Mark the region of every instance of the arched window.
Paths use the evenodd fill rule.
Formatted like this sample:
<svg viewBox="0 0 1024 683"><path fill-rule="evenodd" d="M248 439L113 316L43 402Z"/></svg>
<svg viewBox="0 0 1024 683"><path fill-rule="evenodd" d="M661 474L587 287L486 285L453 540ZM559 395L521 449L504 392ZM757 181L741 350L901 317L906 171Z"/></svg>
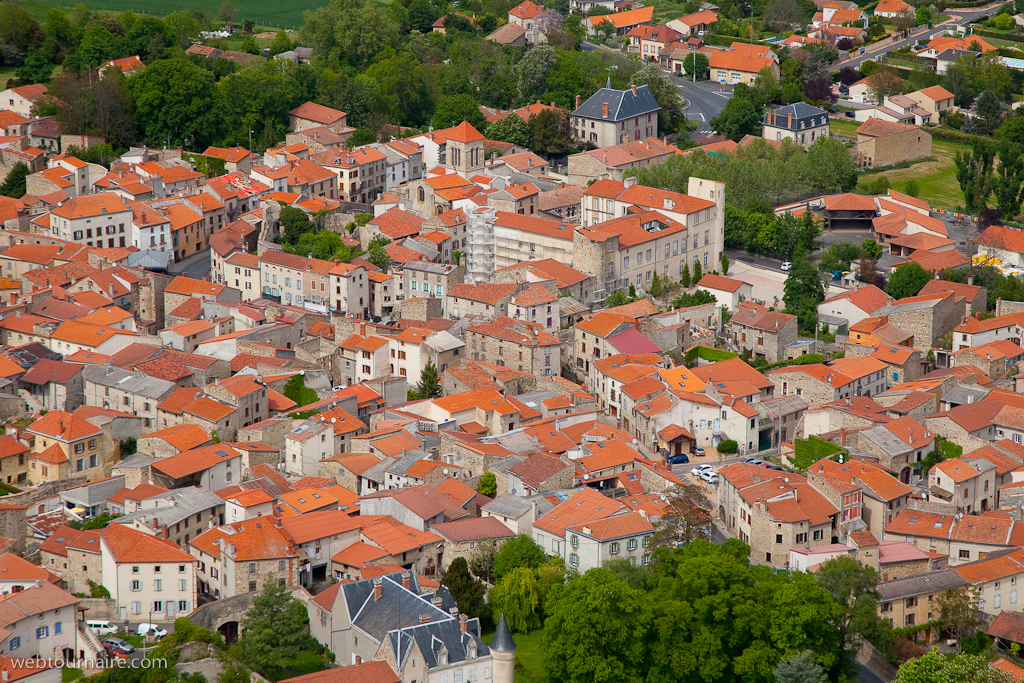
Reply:
<svg viewBox="0 0 1024 683"><path fill-rule="evenodd" d="M421 186L418 190L418 200L421 202L425 201L425 194L424 190Z"/></svg>

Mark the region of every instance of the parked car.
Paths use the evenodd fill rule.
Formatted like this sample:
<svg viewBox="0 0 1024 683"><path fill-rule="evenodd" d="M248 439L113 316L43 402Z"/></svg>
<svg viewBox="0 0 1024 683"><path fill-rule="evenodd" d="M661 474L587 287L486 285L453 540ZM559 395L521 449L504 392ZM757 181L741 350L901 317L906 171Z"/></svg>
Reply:
<svg viewBox="0 0 1024 683"><path fill-rule="evenodd" d="M851 110L850 111L846 111L845 114L846 117L854 118L855 116L855 112Z"/></svg>
<svg viewBox="0 0 1024 683"><path fill-rule="evenodd" d="M116 633L119 629L108 620L87 620L86 625L94 634L102 636Z"/></svg>
<svg viewBox="0 0 1024 683"><path fill-rule="evenodd" d="M168 634L167 630L158 626L157 624L147 623L140 623L137 630L137 635L142 636L153 636L157 638L162 638Z"/></svg>
<svg viewBox="0 0 1024 683"><path fill-rule="evenodd" d="M792 267L792 263L788 261L782 263L781 268L784 271L789 271Z"/></svg>
<svg viewBox="0 0 1024 683"><path fill-rule="evenodd" d="M694 452L695 456L700 457L706 456L705 455L705 449L701 447L696 447Z"/></svg>
<svg viewBox="0 0 1024 683"><path fill-rule="evenodd" d="M700 477L704 472L713 472L713 467L709 464L701 464L690 470L692 475L696 477Z"/></svg>
<svg viewBox="0 0 1024 683"><path fill-rule="evenodd" d="M112 652L117 651L124 654L129 654L135 651L134 647L125 641L119 638L109 638L103 641L104 646L110 645L112 649L108 650Z"/></svg>
<svg viewBox="0 0 1024 683"><path fill-rule="evenodd" d="M710 484L718 484L718 474L713 471L705 471L700 474L699 477L702 480Z"/></svg>
<svg viewBox="0 0 1024 683"><path fill-rule="evenodd" d="M688 455L680 453L668 456L666 461L670 464L684 464L689 463L689 459Z"/></svg>

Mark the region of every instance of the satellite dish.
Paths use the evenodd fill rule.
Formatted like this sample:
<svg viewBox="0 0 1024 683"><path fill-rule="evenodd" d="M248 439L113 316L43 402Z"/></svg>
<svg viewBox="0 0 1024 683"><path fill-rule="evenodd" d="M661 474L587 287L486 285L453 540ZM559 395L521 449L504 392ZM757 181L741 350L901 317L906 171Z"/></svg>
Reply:
<svg viewBox="0 0 1024 683"><path fill-rule="evenodd" d="M517 489L513 488L511 491L512 496L517 494Z"/></svg>
<svg viewBox="0 0 1024 683"><path fill-rule="evenodd" d="M336 417L332 417L331 422L332 424L337 422L337 418Z"/></svg>
<svg viewBox="0 0 1024 683"><path fill-rule="evenodd" d="M446 468L443 468L443 474L447 475L449 472L450 471Z"/></svg>
<svg viewBox="0 0 1024 683"><path fill-rule="evenodd" d="M635 439L636 438L632 439L632 444L635 445L637 444L637 440Z"/></svg>
<svg viewBox="0 0 1024 683"><path fill-rule="evenodd" d="M304 376L305 372L304 370L300 370L300 373L299 374Z"/></svg>
<svg viewBox="0 0 1024 683"><path fill-rule="evenodd" d="M584 474L583 479L586 480L584 481L589 480L589 474Z"/></svg>
<svg viewBox="0 0 1024 683"><path fill-rule="evenodd" d="M784 480L787 484L789 482L789 478L787 477L785 477Z"/></svg>

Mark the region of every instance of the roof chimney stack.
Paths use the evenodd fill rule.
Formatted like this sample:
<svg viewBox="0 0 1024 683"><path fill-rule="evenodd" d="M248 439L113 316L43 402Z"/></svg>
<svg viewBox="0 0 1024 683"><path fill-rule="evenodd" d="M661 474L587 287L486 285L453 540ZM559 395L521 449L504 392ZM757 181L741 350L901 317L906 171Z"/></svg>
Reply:
<svg viewBox="0 0 1024 683"><path fill-rule="evenodd" d="M468 616L465 614L460 614L460 630L463 634L467 633L468 621Z"/></svg>
<svg viewBox="0 0 1024 683"><path fill-rule="evenodd" d="M637 89L635 85L632 85L631 88L632 93L635 97L637 94Z"/></svg>
<svg viewBox="0 0 1024 683"><path fill-rule="evenodd" d="M609 107L607 102L606 102L602 104L602 117L604 118L608 118L609 114Z"/></svg>
<svg viewBox="0 0 1024 683"><path fill-rule="evenodd" d="M581 97L580 95L576 95L575 100L575 108L578 109L581 105Z"/></svg>
<svg viewBox="0 0 1024 683"><path fill-rule="evenodd" d="M420 614L419 617L419 623L422 624L426 624L430 622L431 620L431 615L429 614Z"/></svg>
<svg viewBox="0 0 1024 683"><path fill-rule="evenodd" d="M406 571L401 574L402 581L402 585L407 591L410 587L410 572Z"/></svg>
<svg viewBox="0 0 1024 683"><path fill-rule="evenodd" d="M375 577L373 581L374 592L373 593L375 601L379 600L381 596L382 590L382 577Z"/></svg>

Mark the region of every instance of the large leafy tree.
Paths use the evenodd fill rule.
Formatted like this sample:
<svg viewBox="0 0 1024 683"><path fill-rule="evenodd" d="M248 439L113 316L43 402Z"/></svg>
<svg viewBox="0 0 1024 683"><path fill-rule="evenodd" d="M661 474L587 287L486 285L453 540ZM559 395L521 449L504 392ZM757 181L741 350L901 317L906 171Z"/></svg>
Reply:
<svg viewBox="0 0 1024 683"><path fill-rule="evenodd" d="M487 139L506 142L523 147L529 147L532 143L529 125L522 117L515 113L511 113L491 123L486 130Z"/></svg>
<svg viewBox="0 0 1024 683"><path fill-rule="evenodd" d="M538 610L540 603L540 592L536 573L532 568L519 567L514 569L502 578L490 592L490 599L493 612L505 615L510 629L515 632L526 633L540 626Z"/></svg>
<svg viewBox="0 0 1024 683"><path fill-rule="evenodd" d="M936 648L922 657L909 660L901 665L895 683L1012 683L1015 679L1005 670L990 667L986 658L982 656L961 654L953 656L941 654Z"/></svg>
<svg viewBox="0 0 1024 683"><path fill-rule="evenodd" d="M220 101L212 73L185 59L158 60L128 80L126 85L132 97L138 121L145 132L146 137L150 142L179 144L187 140L193 149L203 149L217 137L221 122Z"/></svg>
<svg viewBox="0 0 1024 683"><path fill-rule="evenodd" d="M544 550L527 534L519 534L503 543L496 555L492 571L494 582L499 582L502 578L517 568L535 569L547 561Z"/></svg>
<svg viewBox="0 0 1024 683"><path fill-rule="evenodd" d="M4 181L0 186L0 194L9 197L20 198L26 194L26 179L30 172L28 166L23 162L17 162L8 173Z"/></svg>
<svg viewBox="0 0 1024 683"><path fill-rule="evenodd" d="M640 683L645 680L649 664L647 643L653 623L652 599L648 594L630 587L618 580L607 569L599 568L571 580L565 585L552 588L546 604L547 617L543 641L544 663L550 679L572 683Z"/></svg>
<svg viewBox="0 0 1024 683"><path fill-rule="evenodd" d="M570 143L569 126L569 118L564 109L546 109L530 118L528 123L532 142L531 148L535 153L550 155L562 154L566 152Z"/></svg>
<svg viewBox="0 0 1024 683"><path fill-rule="evenodd" d="M431 121L434 128L439 129L451 127L465 121L478 130L482 130L486 122L485 118L476 100L468 94L460 94L441 97L438 101L437 107Z"/></svg>
<svg viewBox="0 0 1024 683"><path fill-rule="evenodd" d="M686 56L684 59L683 67L686 75L697 80L704 80L707 76L709 69L709 60L707 56L702 53L694 51Z"/></svg>
<svg viewBox="0 0 1024 683"><path fill-rule="evenodd" d="M1004 140L999 145L998 161L993 179L993 192L998 209L1007 217L1014 217L1019 213L1022 199L1022 181L1024 181L1024 146Z"/></svg>
<svg viewBox="0 0 1024 683"><path fill-rule="evenodd" d="M973 213L978 213L985 208L988 197L992 190L992 163L997 149L993 144L983 141L976 141L970 152L956 152L954 159L957 180L964 194L966 211Z"/></svg>
<svg viewBox="0 0 1024 683"><path fill-rule="evenodd" d="M302 652L318 650L319 646L305 627L308 622L307 609L289 594L288 589L274 581L268 581L261 592L254 599L252 608L247 612L242 622L241 650L246 664L264 675L281 671L284 660L294 658Z"/></svg>
<svg viewBox="0 0 1024 683"><path fill-rule="evenodd" d="M979 593L974 586L965 586L950 590L937 598L940 616L943 626L953 633L959 643L965 636L972 635L985 623L978 618Z"/></svg>
<svg viewBox="0 0 1024 683"><path fill-rule="evenodd" d="M543 95L547 88L547 74L558 64L558 54L552 46L542 45L529 51L516 65L516 71L520 100L524 102L531 102Z"/></svg>
<svg viewBox="0 0 1024 683"><path fill-rule="evenodd" d="M932 277L916 260L901 265L895 269L886 286L886 293L897 300L908 297L916 296Z"/></svg>
<svg viewBox="0 0 1024 683"><path fill-rule="evenodd" d="M762 112L749 98L742 98L732 97L720 114L711 120L711 126L721 134L734 141L738 141L748 134L754 134L760 129L762 121Z"/></svg>
<svg viewBox="0 0 1024 683"><path fill-rule="evenodd" d="M856 166L849 152L838 139L831 137L821 137L808 149L806 163L806 179L809 185L816 190L827 191L839 190L855 186L857 181Z"/></svg>
<svg viewBox="0 0 1024 683"><path fill-rule="evenodd" d="M665 546L674 547L680 544L687 544L699 538L709 539L714 527L710 511L712 506L702 487L688 481L672 487L665 495L667 499L667 506L655 528L653 542L655 546Z"/></svg>
<svg viewBox="0 0 1024 683"><path fill-rule="evenodd" d="M826 286L815 268L809 262L805 248L802 244L798 244L794 252L792 260L792 266L784 285L784 292L785 312L798 317L800 329L805 330L813 330L817 322L817 305L824 300Z"/></svg>
<svg viewBox="0 0 1024 683"><path fill-rule="evenodd" d="M366 259L368 261L382 270L386 271L390 265L391 261L390 256L385 247L392 241L384 235L378 235L369 243Z"/></svg>
<svg viewBox="0 0 1024 683"><path fill-rule="evenodd" d="M814 576L817 582L834 598L840 609L836 610L826 624L834 634L847 660L843 664L847 667L852 666L852 654L858 637L863 637L885 651L891 638L891 625L889 621L879 616L877 611L878 595L876 589L879 579L878 571L847 556L841 556L821 564Z"/></svg>

